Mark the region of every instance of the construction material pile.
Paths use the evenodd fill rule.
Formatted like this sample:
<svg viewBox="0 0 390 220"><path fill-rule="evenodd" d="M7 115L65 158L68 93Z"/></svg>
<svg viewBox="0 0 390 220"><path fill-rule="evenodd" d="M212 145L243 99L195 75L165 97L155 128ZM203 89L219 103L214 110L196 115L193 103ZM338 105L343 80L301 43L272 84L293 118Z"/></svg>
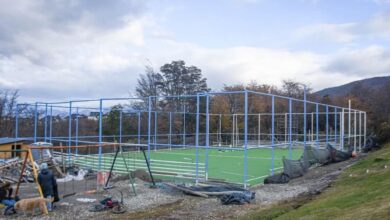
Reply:
<svg viewBox="0 0 390 220"><path fill-rule="evenodd" d="M32 171L32 167L28 164L27 163L26 168L24 171L22 176L21 173L23 164L23 160L17 157L9 159L4 159L0 160L0 181L7 181L11 183L16 183L20 180L22 182L32 182L34 181Z"/></svg>

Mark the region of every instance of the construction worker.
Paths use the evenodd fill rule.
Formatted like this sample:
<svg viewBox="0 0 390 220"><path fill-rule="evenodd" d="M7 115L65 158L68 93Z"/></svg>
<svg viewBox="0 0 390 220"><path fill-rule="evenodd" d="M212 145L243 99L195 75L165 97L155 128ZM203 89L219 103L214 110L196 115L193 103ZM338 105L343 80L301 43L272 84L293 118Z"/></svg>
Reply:
<svg viewBox="0 0 390 220"><path fill-rule="evenodd" d="M42 163L40 166L40 172L38 176L38 182L42 190L42 192L45 198L49 198L49 199L53 198L54 200L55 196L55 191L57 188L57 183L55 178L53 174L48 168L48 167L47 163ZM47 205L47 207L48 211L52 211L52 202L48 202Z"/></svg>

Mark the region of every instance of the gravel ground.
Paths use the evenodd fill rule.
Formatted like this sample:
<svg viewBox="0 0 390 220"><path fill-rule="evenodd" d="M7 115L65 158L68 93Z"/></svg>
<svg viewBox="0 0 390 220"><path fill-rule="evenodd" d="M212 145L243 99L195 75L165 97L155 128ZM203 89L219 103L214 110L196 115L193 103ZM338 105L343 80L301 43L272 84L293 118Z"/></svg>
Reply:
<svg viewBox="0 0 390 220"><path fill-rule="evenodd" d="M281 184L261 185L250 189L256 192L256 199L250 204L241 206L231 205L226 206L221 204L218 198L203 198L185 195L181 192L164 185L154 189L151 189L149 184L137 179L136 186L137 196L133 195L127 180L114 183L115 188L90 194L83 194L66 197L56 204L56 209L47 216L26 217L19 213L16 215L8 216L7 219L99 219L193 219L231 219L242 215L254 209L297 197L303 194L318 194L330 185L333 180L347 167L356 162L359 159L352 159L344 162L313 168L303 177L295 179L286 184ZM124 194L124 203L128 211L123 214L113 214L109 211L97 212L90 212L89 208L97 202L81 202L76 200L82 198L101 200L110 195L116 199L120 199L119 189ZM33 197L37 195L36 187L34 183L24 183L21 187L20 197ZM90 183L80 182L73 185L76 192L80 192L85 191L87 185L92 188L95 180L90 180ZM63 186L59 183L59 190L61 191Z"/></svg>
<svg viewBox="0 0 390 220"><path fill-rule="evenodd" d="M29 216L27 218L20 213L11 216L7 216L7 219L86 219L90 219L91 217L95 219L105 219L109 216L105 215L110 213L109 211L97 212L89 212L90 207L107 197L113 197L113 199L120 200L120 190L123 194L124 204L128 212L139 210L151 209L152 208L164 204L177 201L185 197L181 192L178 192L169 188L157 188L151 189L149 184L137 179L135 185L137 196L134 195L128 181L120 181L115 183L114 188L89 194L84 194L82 193L67 197L56 203L54 211L45 216L41 215L33 217ZM34 183L23 183L19 193L21 198L35 197L38 196L36 186ZM74 183L75 191L79 193L80 189L84 189L84 181ZM81 202L76 199L94 199L96 202ZM62 184L59 184L59 190L61 193ZM72 184L68 184L68 187L72 188Z"/></svg>
<svg viewBox="0 0 390 220"><path fill-rule="evenodd" d="M342 171L356 162L358 158L350 159L350 160L325 166L317 167L312 169L303 177L295 179L286 184L279 184L261 185L250 189L256 192L256 199L250 204L241 206L233 205L221 205L220 201L216 198L206 199L188 196L175 209L165 213L160 213L160 216L153 216L153 218L162 219L183 219L183 215L187 219L232 219L246 214L250 211L253 210L283 201L292 199L304 195L314 195L318 194L328 187L337 177ZM149 215L143 219L150 219Z"/></svg>

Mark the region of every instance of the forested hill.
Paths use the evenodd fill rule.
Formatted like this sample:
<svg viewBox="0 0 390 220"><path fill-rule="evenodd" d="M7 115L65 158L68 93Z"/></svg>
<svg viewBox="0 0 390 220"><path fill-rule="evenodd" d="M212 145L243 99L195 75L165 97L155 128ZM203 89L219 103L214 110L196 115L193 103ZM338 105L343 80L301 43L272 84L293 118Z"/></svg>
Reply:
<svg viewBox="0 0 390 220"><path fill-rule="evenodd" d="M384 77L379 77L369 78L361 80L348 83L340 86L327 88L319 91L315 92L315 94L321 97L326 96L326 95L335 97L336 96L345 96L351 93L357 88L363 88L365 89L374 90L382 88L386 85L390 87L390 76L386 76Z"/></svg>
<svg viewBox="0 0 390 220"><path fill-rule="evenodd" d="M341 106L346 105L346 100L352 100L352 107L358 109L366 111L368 120L367 125L369 132L375 134L380 142L390 142L390 75L385 77L375 77L352 82L341 86L324 89L316 92L313 94L322 102L327 102L332 104L336 104Z"/></svg>

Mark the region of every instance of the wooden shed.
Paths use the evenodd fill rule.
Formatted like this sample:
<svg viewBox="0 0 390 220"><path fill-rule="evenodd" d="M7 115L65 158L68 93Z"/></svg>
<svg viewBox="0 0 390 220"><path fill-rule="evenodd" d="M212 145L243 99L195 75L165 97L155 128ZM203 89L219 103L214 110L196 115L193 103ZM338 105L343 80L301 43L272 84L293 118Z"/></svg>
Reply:
<svg viewBox="0 0 390 220"><path fill-rule="evenodd" d="M11 150L23 150L28 148L25 146L24 145L24 141L23 139L9 138L5 137L7 138L0 138L0 159L7 159L17 157L24 157L24 153L23 152L13 151Z"/></svg>

